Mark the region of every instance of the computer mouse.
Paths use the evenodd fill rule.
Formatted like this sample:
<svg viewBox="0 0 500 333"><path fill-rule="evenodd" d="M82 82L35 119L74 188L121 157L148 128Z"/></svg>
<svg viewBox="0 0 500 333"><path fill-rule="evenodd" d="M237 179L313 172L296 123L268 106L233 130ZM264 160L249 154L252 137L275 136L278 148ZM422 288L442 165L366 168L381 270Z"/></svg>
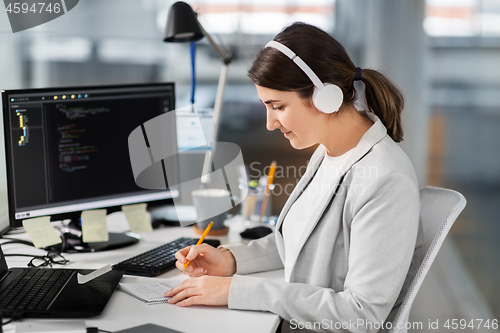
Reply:
<svg viewBox="0 0 500 333"><path fill-rule="evenodd" d="M251 239L256 239L261 238L273 232L271 228L264 226L256 226L258 227L249 228L239 234L244 238Z"/></svg>

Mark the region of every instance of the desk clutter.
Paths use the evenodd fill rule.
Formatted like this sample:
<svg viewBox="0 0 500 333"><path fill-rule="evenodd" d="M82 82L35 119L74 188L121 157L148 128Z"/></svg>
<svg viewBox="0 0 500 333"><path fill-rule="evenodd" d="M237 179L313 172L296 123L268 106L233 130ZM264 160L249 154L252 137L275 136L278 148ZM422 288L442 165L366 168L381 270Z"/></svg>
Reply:
<svg viewBox="0 0 500 333"><path fill-rule="evenodd" d="M245 311L233 311L227 308L195 307L186 309L164 303L157 306L151 306L138 300L121 290L115 290L114 283L109 289L115 291L110 299L103 312L98 316L91 316L85 320L86 326L122 333L137 332L198 332L204 330L208 332L275 332L279 316L268 313L257 313ZM197 239L191 227L168 227L154 230L153 232L143 234L140 242L128 248L90 253L75 253L63 254L71 264L65 271L73 269L78 273L85 275L106 264L114 264L140 253L148 252L150 248L182 238L191 238L191 243L195 243ZM23 257L11 256L16 253L39 255L44 251L22 243L12 244L13 237L30 240L26 233L20 233L14 236L13 234L1 239L2 247L9 256L6 257L10 267L21 267L26 266L30 259ZM124 275L116 284L132 284L138 287L144 284L169 283L177 285L176 281L181 281L186 277L176 269L171 270L153 279L136 275ZM227 222L231 229L229 236L220 237L215 243L208 239L204 241L214 246L240 241L239 234L248 224L240 217ZM42 321L35 319L24 318L21 322L1 310L4 323L12 322L4 326L4 332L9 333L17 332L16 324L21 323L37 323ZM119 270L113 270L78 287L88 291L94 287L100 288L109 283L105 282L107 274L123 273ZM87 302L83 303L73 295L69 295L72 305L82 317L87 317L82 311L82 306L87 306ZM48 332L57 332L58 325L51 321L50 326L53 330ZM76 320L67 316L64 320L57 315L60 321L72 322ZM78 284L76 274L71 277L71 285ZM192 321L193 316L206 318L202 322ZM120 217L125 226L124 215L119 213L116 218ZM12 273L0 283L0 287L13 274ZM274 272L269 277L276 278L281 277ZM148 323L155 324L159 327L144 326ZM58 270L49 268L43 270ZM116 228L112 231L121 231ZM118 221L110 221L114 224ZM162 299L162 293L158 298Z"/></svg>
<svg viewBox="0 0 500 333"><path fill-rule="evenodd" d="M74 228L74 235L79 241L71 248L76 252L85 252L84 244L94 244L91 250L95 251L100 250L100 246L94 243L102 243L103 247L105 242L109 242L111 237L107 230L106 209L96 209L90 210L82 211L81 217L81 221L75 220L64 228L68 230ZM51 222L50 215L23 220L22 224L36 248L42 248L62 243L70 238L68 233L64 234L68 239L62 239ZM147 204L135 204L133 205L125 205L121 207L131 232L135 234L152 231L153 229L147 214ZM132 239L127 245L135 243ZM69 250L66 243L66 248L61 250Z"/></svg>

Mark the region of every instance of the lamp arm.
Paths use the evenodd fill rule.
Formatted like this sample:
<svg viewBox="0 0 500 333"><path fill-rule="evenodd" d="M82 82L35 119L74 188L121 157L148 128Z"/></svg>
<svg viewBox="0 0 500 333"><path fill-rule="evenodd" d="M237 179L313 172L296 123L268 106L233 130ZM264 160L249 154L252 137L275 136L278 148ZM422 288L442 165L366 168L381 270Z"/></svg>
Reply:
<svg viewBox="0 0 500 333"><path fill-rule="evenodd" d="M232 54L231 54L230 50L223 49L218 45L217 45L213 39L204 28L198 18L199 25L202 31L202 32L207 39L210 44L215 50L219 55L223 61L225 65L227 65L231 62L232 58Z"/></svg>
<svg viewBox="0 0 500 333"><path fill-rule="evenodd" d="M228 64L223 64L221 68L218 85L217 89L216 96L214 103L213 120L213 136L214 140L217 140L219 132L220 119L223 101L225 90L227 84L228 68L229 68Z"/></svg>

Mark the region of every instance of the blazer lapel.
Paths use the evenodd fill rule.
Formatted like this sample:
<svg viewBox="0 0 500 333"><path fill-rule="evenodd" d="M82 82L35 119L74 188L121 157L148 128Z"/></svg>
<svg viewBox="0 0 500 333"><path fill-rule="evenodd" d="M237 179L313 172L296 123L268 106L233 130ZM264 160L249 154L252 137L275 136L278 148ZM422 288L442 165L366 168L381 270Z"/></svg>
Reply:
<svg viewBox="0 0 500 333"><path fill-rule="evenodd" d="M363 136L356 147L353 149L349 158L344 165L341 172L341 176L335 189L322 199L317 209L310 218L299 242L299 251L297 251L297 257L293 259L294 265L301 250L320 219L329 203L334 199L334 195L345 175L355 163L361 159L371 150L374 145L384 138L387 132L385 127L376 115L371 112L362 111L370 119L374 122L374 123ZM277 221L277 230L280 231L276 233L278 249L283 262L285 258L284 245L281 230L283 221L291 206L297 199L312 179L324 158L325 149L322 145L321 150L317 153L322 153L321 156L311 161L307 172L301 179L287 201Z"/></svg>

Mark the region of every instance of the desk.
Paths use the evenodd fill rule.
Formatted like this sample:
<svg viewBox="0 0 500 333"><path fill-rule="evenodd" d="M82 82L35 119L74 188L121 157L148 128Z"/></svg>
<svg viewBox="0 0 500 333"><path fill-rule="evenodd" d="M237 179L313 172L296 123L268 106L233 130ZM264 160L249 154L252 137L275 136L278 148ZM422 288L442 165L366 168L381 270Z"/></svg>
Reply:
<svg viewBox="0 0 500 333"><path fill-rule="evenodd" d="M97 317L89 318L85 320L87 327L94 326L113 332L123 329L148 323L152 323L189 333L208 332L225 332L229 333L240 332L275 332L279 322L279 316L266 312L231 310L226 307L195 306L186 308L180 308L174 305L167 304L147 305L118 290L112 296L103 313ZM180 237L197 237L191 227L168 227L141 234L141 241L137 244L123 249L87 254L69 254L63 255L71 261L70 268L98 268L108 264L113 264L147 250ZM241 240L239 232L245 229L245 225L237 217L227 221L230 231L227 236L209 237L219 239L223 245ZM188 278L175 269L155 278L148 278L124 275L121 282L143 282L161 279L183 279ZM122 215L117 212L108 216L108 231L121 231L128 229ZM44 251L17 244L10 244L3 247L4 253L25 253L42 254L46 252ZM25 267L27 262L26 258L18 257L7 257L8 267ZM253 274L256 276L283 279L283 270ZM4 332L15 333L14 326L10 324L4 327Z"/></svg>

